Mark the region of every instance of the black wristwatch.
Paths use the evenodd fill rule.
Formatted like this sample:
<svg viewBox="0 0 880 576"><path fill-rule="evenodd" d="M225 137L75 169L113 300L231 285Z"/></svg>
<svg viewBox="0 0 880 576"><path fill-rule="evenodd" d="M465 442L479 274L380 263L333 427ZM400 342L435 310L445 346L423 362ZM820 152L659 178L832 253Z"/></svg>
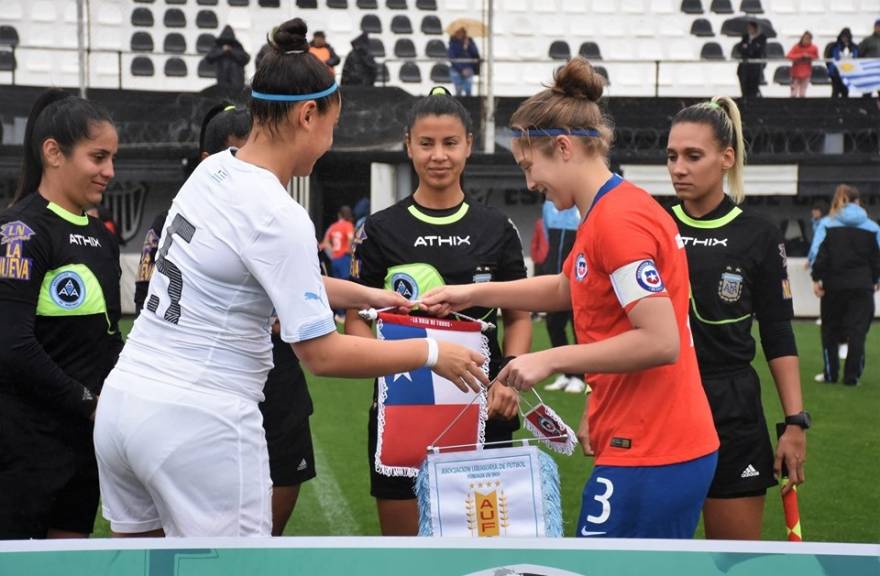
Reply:
<svg viewBox="0 0 880 576"><path fill-rule="evenodd" d="M806 411L802 411L796 414L790 415L785 417L785 425L794 425L798 426L804 430L810 429L812 423L810 414Z"/></svg>

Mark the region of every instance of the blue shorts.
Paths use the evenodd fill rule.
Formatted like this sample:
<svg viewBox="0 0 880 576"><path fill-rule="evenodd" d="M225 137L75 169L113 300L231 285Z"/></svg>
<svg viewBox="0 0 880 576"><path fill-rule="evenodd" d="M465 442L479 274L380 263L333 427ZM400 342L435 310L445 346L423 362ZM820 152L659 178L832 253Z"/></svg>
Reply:
<svg viewBox="0 0 880 576"><path fill-rule="evenodd" d="M351 258L351 254L346 254L344 255L332 260L331 267L332 267L331 274L334 278L338 278L347 280L350 276Z"/></svg>
<svg viewBox="0 0 880 576"><path fill-rule="evenodd" d="M703 504L714 476L717 460L717 451L696 459L672 465L637 467L611 466L595 466L584 490L577 531L577 537L648 538L666 538L687 539L692 538L698 523Z"/></svg>

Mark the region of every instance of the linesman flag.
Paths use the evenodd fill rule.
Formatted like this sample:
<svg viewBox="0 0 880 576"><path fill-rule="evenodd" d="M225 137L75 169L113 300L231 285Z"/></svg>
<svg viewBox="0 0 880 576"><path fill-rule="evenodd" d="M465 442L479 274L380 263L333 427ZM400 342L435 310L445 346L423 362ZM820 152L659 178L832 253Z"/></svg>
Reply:
<svg viewBox="0 0 880 576"><path fill-rule="evenodd" d="M485 440L485 423L487 416L486 397L484 393L462 392L453 383L424 367L410 372L388 375L378 379L378 434L374 468L383 475L415 477L427 453L427 447L435 442L439 447L467 445L467 449L481 449ZM449 320L445 319L380 313L377 323L378 338L388 340L431 337L437 340L453 342L480 352L488 359L488 344L478 322ZM482 370L488 373L488 360ZM454 420L454 425L444 432Z"/></svg>
<svg viewBox="0 0 880 576"><path fill-rule="evenodd" d="M880 89L880 59L855 59L836 63L841 79L848 88L855 89L866 94Z"/></svg>

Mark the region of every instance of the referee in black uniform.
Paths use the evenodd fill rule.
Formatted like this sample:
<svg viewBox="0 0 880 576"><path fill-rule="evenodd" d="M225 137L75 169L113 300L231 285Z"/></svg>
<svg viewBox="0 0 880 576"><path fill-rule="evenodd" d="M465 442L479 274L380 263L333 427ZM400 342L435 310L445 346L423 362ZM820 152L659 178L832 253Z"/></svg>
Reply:
<svg viewBox="0 0 880 576"><path fill-rule="evenodd" d="M468 201L461 187L461 178L472 143L471 118L462 104L442 88L435 88L432 95L418 100L409 114L406 137L407 150L419 179L417 191L393 206L369 216L355 236L351 280L372 287L393 290L414 301L430 289L444 285L521 279L526 276L522 247L517 229L505 215L496 209ZM375 470L374 460L377 443L377 390L374 386L374 399L370 414L368 451L371 479L371 494L376 498L383 535L416 535L418 528L418 511L412 478L384 476ZM501 310L505 328L503 353L495 331L487 331L491 379L501 370L504 357L528 352L531 340L531 320L528 312ZM518 426L516 393L505 387L493 386L489 393L489 419L486 424L486 442L509 442ZM373 335L355 311L348 310L345 332L366 336ZM498 311L494 309L469 309L465 314L497 324Z"/></svg>
<svg viewBox="0 0 880 576"><path fill-rule="evenodd" d="M782 490L804 481L805 431L810 425L809 414L803 411L798 358L791 322L793 311L784 244L777 226L738 205L744 197L742 181L744 150L739 110L730 98L718 97L683 109L673 120L667 147L667 166L680 203L671 209L680 231L681 245L687 252L691 285L690 324L703 382L721 442L717 471L704 506L704 522L707 539L759 539L766 489L776 484L784 462L792 480ZM761 341L788 424L774 454L763 412L759 379L751 364L755 355L755 343L751 333L753 319L758 319ZM731 196L725 194L723 185L726 174Z"/></svg>
<svg viewBox="0 0 880 576"><path fill-rule="evenodd" d="M92 531L99 499L98 475L92 438L94 413L101 388L123 345L120 335L119 255L116 241L98 219L86 216L85 210L100 203L105 188L114 175L113 160L118 148L117 134L108 114L85 100L59 90L51 90L38 97L26 122L22 175L12 207L0 214L0 366L0 538L15 539L66 537L87 537Z"/></svg>

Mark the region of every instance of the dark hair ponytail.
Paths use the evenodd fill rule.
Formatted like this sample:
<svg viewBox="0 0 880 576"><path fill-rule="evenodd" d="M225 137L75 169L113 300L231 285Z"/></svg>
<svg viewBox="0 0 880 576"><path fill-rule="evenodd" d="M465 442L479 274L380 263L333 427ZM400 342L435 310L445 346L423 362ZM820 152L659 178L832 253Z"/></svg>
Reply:
<svg viewBox="0 0 880 576"><path fill-rule="evenodd" d="M234 136L238 138L246 138L251 131L251 117L247 109L227 103L223 103L215 106L209 110L202 122L199 143L199 153L205 152L210 155L225 150L227 146L227 141L230 136Z"/></svg>
<svg viewBox="0 0 880 576"><path fill-rule="evenodd" d="M458 99L452 96L448 90L442 87L434 87L428 96L419 98L408 113L406 134L408 136L417 120L425 116L441 116L448 115L456 117L460 120L465 129L466 134L473 134L473 123L471 115Z"/></svg>
<svg viewBox="0 0 880 576"><path fill-rule="evenodd" d="M313 94L326 90L335 83L334 75L330 68L309 52L309 43L306 36L308 31L306 23L301 18L293 18L274 28L267 38L269 49L260 61L252 81L252 90L266 94L281 95ZM289 111L298 102L268 101L252 97L249 106L254 122L267 125L272 131L286 120ZM340 102L340 95L338 90L326 96L314 99L319 112L323 114L332 104Z"/></svg>
<svg viewBox="0 0 880 576"><path fill-rule="evenodd" d="M50 89L39 96L33 105L26 124L24 139L24 153L18 187L13 201L14 205L30 194L35 193L41 182L43 172L42 145L49 138L56 140L63 154L67 157L79 141L90 138L92 125L103 122L112 122L109 113L102 108L86 100L59 89Z"/></svg>

